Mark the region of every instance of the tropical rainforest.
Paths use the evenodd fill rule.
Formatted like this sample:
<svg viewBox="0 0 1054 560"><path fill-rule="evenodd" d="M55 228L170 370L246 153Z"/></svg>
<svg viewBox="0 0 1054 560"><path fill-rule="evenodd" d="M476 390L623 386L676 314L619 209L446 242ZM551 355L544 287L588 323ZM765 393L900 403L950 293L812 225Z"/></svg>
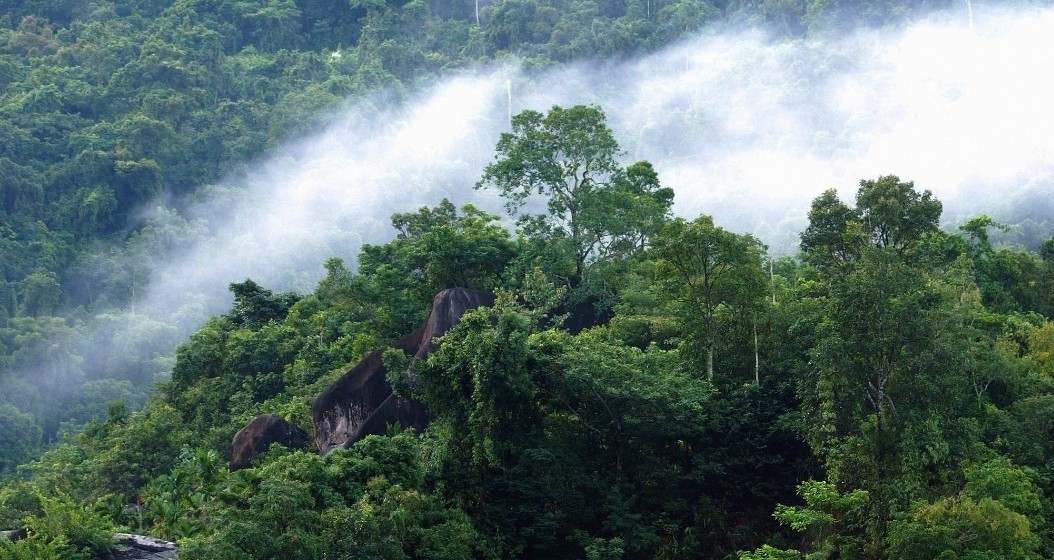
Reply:
<svg viewBox="0 0 1054 560"><path fill-rule="evenodd" d="M184 210L278 146L318 129L346 99L380 94L392 104L444 76L512 56L538 69L584 60L621 59L655 51L701 29L751 24L793 40L903 23L951 2L839 0L540 0L442 1L208 0L142 1L0 0L0 529L27 529L26 539L0 539L0 559L107 559L115 531L176 540L185 559L464 559L468 558L1031 559L1054 553L1054 231L1023 247L998 243L1013 227L981 213L947 228L942 202L923 186L893 174L861 178L848 200L832 189L813 197L795 255L773 255L760 238L720 227L712 216L674 216L675 194L650 161L630 161L599 105L541 107L515 113L473 188L503 201L504 216L451 199L391 216L390 241L364 245L352 263L332 257L313 291L274 291L249 278L229 285L233 302L226 313L205 318L192 302L163 321L135 314L152 269L203 237L223 214L192 216ZM423 431L398 425L332 452L274 445L245 469L228 469L233 435L258 413L275 413L312 435L312 400L366 354L389 347L427 319L435 295L448 287L496 293L495 305L468 312L425 360L385 352L390 384L399 395L427 405L431 421Z"/></svg>

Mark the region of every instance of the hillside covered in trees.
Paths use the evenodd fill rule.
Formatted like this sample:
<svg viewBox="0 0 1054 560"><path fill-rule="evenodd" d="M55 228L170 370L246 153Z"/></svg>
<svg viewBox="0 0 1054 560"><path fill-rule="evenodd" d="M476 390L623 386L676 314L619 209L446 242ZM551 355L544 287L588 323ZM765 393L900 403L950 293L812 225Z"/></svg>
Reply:
<svg viewBox="0 0 1054 560"><path fill-rule="evenodd" d="M1041 558L1050 554L1050 416L1054 240L1043 244L1042 256L992 248L987 232L998 225L982 216L953 234L939 230L940 200L893 175L863 180L851 204L829 191L813 201L799 259L771 260L759 240L716 227L710 217L671 218L672 195L646 160L625 166L600 108L580 106L517 114L476 188L499 191L520 224L515 236L488 213L448 202L391 218L398 235L388 244L364 247L356 273L334 258L314 294L274 293L249 280L231 286L236 304L181 344L171 378L138 414L112 402L107 415L25 467L0 490L0 520L28 524L32 537L0 548L10 558L91 557L107 547L107 531L116 525L180 541L182 558L774 558L855 558ZM424 361L385 355L396 392L427 405L432 421L422 434L397 426L327 454L275 445L251 467L230 473L225 465L232 434L259 412L277 413L310 433L310 402L364 351L389 344L424 320L435 292L453 286L497 291L495 306L471 310ZM533 192L549 201L537 214L521 204Z"/></svg>
<svg viewBox="0 0 1054 560"><path fill-rule="evenodd" d="M6 3L0 9L0 431L0 529L28 527L30 538L12 543L0 538L0 558L104 558L117 528L179 541L182 558L744 558L1040 558L1054 555L1051 425L1054 409L1054 245L1041 204L1020 210L1037 253L997 244L1010 228L983 214L942 231L942 203L924 186L893 175L864 178L850 201L830 190L813 199L797 256L774 257L757 237L721 228L710 215L673 217L674 193L649 161L630 162L598 106L540 108L515 114L475 187L505 202L506 217L452 200L391 216L390 242L364 245L353 265L332 257L313 292L276 292L250 279L232 284L230 311L207 319L193 300L163 321L136 314L135 306L155 267L208 233L223 216L188 213L195 201L242 195L219 184L287 140L314 130L349 97L370 94L397 101L423 85L481 62L516 56L539 69L583 59L628 57L659 48L706 26L765 25L790 38L842 32L859 25L895 25L941 5L851 2L574 2L355 2L348 5L316 2ZM362 357L391 346L426 320L435 294L453 286L495 293L495 304L468 312L424 360L384 352L391 389L430 411L426 431L395 424L342 450L274 447L245 470L227 469L232 435L259 413L274 413L314 436L311 402Z"/></svg>

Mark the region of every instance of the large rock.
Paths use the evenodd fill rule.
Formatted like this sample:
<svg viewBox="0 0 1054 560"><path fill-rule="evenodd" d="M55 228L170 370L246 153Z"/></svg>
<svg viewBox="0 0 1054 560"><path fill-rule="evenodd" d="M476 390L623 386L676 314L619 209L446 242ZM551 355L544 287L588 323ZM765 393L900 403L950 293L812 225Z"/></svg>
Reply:
<svg viewBox="0 0 1054 560"><path fill-rule="evenodd" d="M278 443L291 449L297 449L304 448L310 440L310 436L298 427L288 422L279 416L271 414L261 414L253 419L235 435L232 444L230 467L232 471L249 467L254 459L268 450L273 443Z"/></svg>
<svg viewBox="0 0 1054 560"><path fill-rule="evenodd" d="M16 541L21 540L27 538L27 533L26 529L15 529L13 530L6 530L0 531L0 538L9 539L7 540Z"/></svg>
<svg viewBox="0 0 1054 560"><path fill-rule="evenodd" d="M111 560L170 560L178 557L178 550L175 543L138 535L119 533L114 536L114 546L111 551Z"/></svg>
<svg viewBox="0 0 1054 560"><path fill-rule="evenodd" d="M395 395L386 378L387 371L382 360L383 351L377 351L365 357L315 399L312 409L316 434L316 442L320 451L325 454L336 448L349 446L367 435L385 433L386 426L397 422L403 426L421 430L427 426L428 414L423 404ZM434 339L444 334L454 326L467 311L480 307L492 306L496 297L488 292L457 288L445 290L435 297L430 315L422 327L396 342L395 347L416 358L424 358L435 349Z"/></svg>
<svg viewBox="0 0 1054 560"><path fill-rule="evenodd" d="M175 543L145 536L125 533L118 533L113 536L113 545L107 558L111 560L169 560L178 558L178 548ZM0 531L0 537L14 541L27 538L27 532L24 528L15 530Z"/></svg>
<svg viewBox="0 0 1054 560"><path fill-rule="evenodd" d="M434 298L432 310L427 320L419 331L420 335L416 357L422 358L435 349L434 339L440 337L456 325L464 314L479 307L492 307L495 301L495 295L488 292L459 288L445 290L441 292Z"/></svg>

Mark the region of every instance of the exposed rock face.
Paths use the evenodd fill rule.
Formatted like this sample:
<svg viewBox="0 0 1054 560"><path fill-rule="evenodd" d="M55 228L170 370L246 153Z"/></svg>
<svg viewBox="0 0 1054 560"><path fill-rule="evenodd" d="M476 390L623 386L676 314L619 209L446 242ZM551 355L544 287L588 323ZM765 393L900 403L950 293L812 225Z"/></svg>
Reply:
<svg viewBox="0 0 1054 560"><path fill-rule="evenodd" d="M114 536L115 545L111 551L111 559L116 560L166 560L178 558L178 550L175 543L138 535L119 533Z"/></svg>
<svg viewBox="0 0 1054 560"><path fill-rule="evenodd" d="M4 538L12 541L16 541L21 540L27 538L27 533L26 529L15 529L13 530L8 530L0 531L0 538Z"/></svg>
<svg viewBox="0 0 1054 560"><path fill-rule="evenodd" d="M318 448L324 454L338 447L347 447L367 435L385 433L386 426L397 422L403 426L422 430L427 426L428 416L423 404L396 396L387 380L382 358L383 351L377 351L365 357L315 399L312 408ZM496 299L492 293L458 288L445 290L435 297L431 313L422 327L398 341L394 346L411 356L422 359L435 349L434 338L441 336L453 327L467 311L480 307L491 307Z"/></svg>
<svg viewBox="0 0 1054 560"><path fill-rule="evenodd" d="M445 290L441 292L434 298L432 310L427 320L419 331L420 335L416 357L422 358L435 349L434 339L440 337L456 325L464 314L476 308L493 306L496 298L494 294L488 292L458 288Z"/></svg>
<svg viewBox="0 0 1054 560"><path fill-rule="evenodd" d="M112 560L166 560L178 558L178 549L175 543L145 536L123 533L116 533L113 538L114 544L108 557ZM24 528L15 530L0 531L0 537L15 541L27 538L27 532Z"/></svg>
<svg viewBox="0 0 1054 560"><path fill-rule="evenodd" d="M235 435L232 444L230 467L232 471L249 467L254 459L268 450L272 443L278 443L291 449L297 449L305 447L310 439L308 434L279 416L271 414L261 414L253 419Z"/></svg>

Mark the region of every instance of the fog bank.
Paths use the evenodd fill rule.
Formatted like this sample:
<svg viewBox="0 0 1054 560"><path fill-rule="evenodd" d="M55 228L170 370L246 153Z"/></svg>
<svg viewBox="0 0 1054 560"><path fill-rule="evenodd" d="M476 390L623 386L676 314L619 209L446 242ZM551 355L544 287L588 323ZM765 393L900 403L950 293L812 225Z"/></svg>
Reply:
<svg viewBox="0 0 1054 560"><path fill-rule="evenodd" d="M943 13L900 30L866 31L836 39L775 42L759 31L701 36L631 62L568 65L541 75L524 73L513 61L449 78L397 107L357 101L335 115L328 129L279 151L237 182L245 194L222 220L213 220L210 239L173 258L169 267L156 273L141 307L165 313L204 293L203 315L225 311L227 284L250 277L269 288L310 291L321 274L323 260L338 255L351 262L363 242L383 242L395 233L387 224L390 214L449 198L458 205L469 201L499 214L502 206L493 194L472 190L511 114L527 108L543 111L552 105L597 104L604 109L629 161L646 158L654 164L664 184L676 190L676 214L691 218L706 212L727 228L756 234L776 252L793 252L810 200L828 188L836 188L850 200L860 179L893 173L944 200L947 220L991 209L1024 186L1049 184L1054 161L1054 67L1047 59L1054 50L1054 11L1034 9L1013 11L975 7L972 27L966 13Z"/></svg>

